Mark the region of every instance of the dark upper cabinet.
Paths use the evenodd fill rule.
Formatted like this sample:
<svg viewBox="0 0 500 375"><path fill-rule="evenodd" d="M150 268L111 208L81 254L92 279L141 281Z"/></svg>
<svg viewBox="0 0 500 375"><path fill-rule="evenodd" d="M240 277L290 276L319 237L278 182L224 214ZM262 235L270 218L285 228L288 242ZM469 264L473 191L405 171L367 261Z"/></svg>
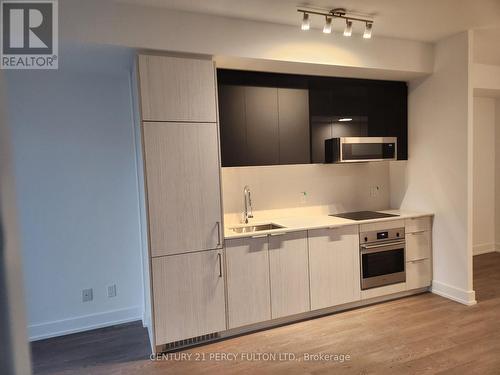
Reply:
<svg viewBox="0 0 500 375"><path fill-rule="evenodd" d="M239 166L285 164L321 163L325 161L324 148L325 140L334 137L392 136L398 139L398 159L407 160L407 86L405 82L382 81L327 77L315 77L296 75L237 71L220 69L218 72L222 167ZM349 117L350 121L338 121Z"/></svg>
<svg viewBox="0 0 500 375"><path fill-rule="evenodd" d="M374 82L369 87L369 108L367 112L368 116L369 136L384 136L397 137L398 141L397 148L397 155L399 160L406 160L408 156L407 115L407 87L406 83L398 82L386 82L380 83Z"/></svg>
<svg viewBox="0 0 500 375"><path fill-rule="evenodd" d="M403 82L365 80L338 78L313 78L310 84L311 140L311 158L313 163L319 163L324 162L324 140L330 137L358 137L373 136L398 137L397 155L399 160L407 160L407 85ZM350 122L338 122L342 118L352 118Z"/></svg>
<svg viewBox="0 0 500 375"><path fill-rule="evenodd" d="M332 94L331 90L324 88L316 88L310 89L309 92L310 116L328 116L333 115L334 109L332 106Z"/></svg>
<svg viewBox="0 0 500 375"><path fill-rule="evenodd" d="M279 164L279 136L278 113L278 93L277 88L257 87L245 87L246 136L247 140L246 149L246 165L268 165Z"/></svg>
<svg viewBox="0 0 500 375"><path fill-rule="evenodd" d="M302 164L310 162L309 121L309 99L308 90L300 89L288 89L278 88L278 95L279 150L279 164Z"/></svg>
<svg viewBox="0 0 500 375"><path fill-rule="evenodd" d="M309 98L308 91L303 89L295 89L228 85L219 85L219 109L221 140L222 167L239 166L290 164L310 163L309 127Z"/></svg>
<svg viewBox="0 0 500 375"><path fill-rule="evenodd" d="M221 143L221 157L223 166L242 166L247 165L247 151L246 153L247 138L245 112L245 88L240 86L223 86L218 89L219 112Z"/></svg>

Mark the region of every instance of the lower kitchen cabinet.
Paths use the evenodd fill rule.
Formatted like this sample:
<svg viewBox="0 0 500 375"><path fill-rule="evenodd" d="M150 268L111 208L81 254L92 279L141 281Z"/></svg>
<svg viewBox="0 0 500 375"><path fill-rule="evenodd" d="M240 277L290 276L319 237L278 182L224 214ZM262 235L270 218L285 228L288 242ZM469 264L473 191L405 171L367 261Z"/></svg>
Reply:
<svg viewBox="0 0 500 375"><path fill-rule="evenodd" d="M294 232L278 235L269 236L269 254L271 297L271 307L273 319L295 314L302 313L310 310L309 277L308 264L307 231Z"/></svg>
<svg viewBox="0 0 500 375"><path fill-rule="evenodd" d="M430 231L425 231L421 232L407 233L406 236L406 261L410 261L431 258L431 249L432 245L431 242L432 237Z"/></svg>
<svg viewBox="0 0 500 375"><path fill-rule="evenodd" d="M228 328L233 328L269 320L271 319L270 281L269 274L269 264L268 241L267 237L262 237L258 238L246 238L226 240L227 287L228 321Z"/></svg>
<svg viewBox="0 0 500 375"><path fill-rule="evenodd" d="M308 231L309 237L309 266L310 278L311 310L315 310L360 300L360 263L358 226L347 226L330 229L320 229Z"/></svg>
<svg viewBox="0 0 500 375"><path fill-rule="evenodd" d="M152 268L154 307L154 316L156 343L158 345L211 333L222 331L226 329L225 303L222 250L213 250L186 254L158 257L152 259Z"/></svg>
<svg viewBox="0 0 500 375"><path fill-rule="evenodd" d="M405 220L406 243L406 289L409 290L428 287L432 284L432 229L432 217L425 217L411 218Z"/></svg>
<svg viewBox="0 0 500 375"><path fill-rule="evenodd" d="M407 290L422 288L430 286L432 278L432 272L431 263L430 259L422 259L418 260L410 261L406 263L406 286Z"/></svg>

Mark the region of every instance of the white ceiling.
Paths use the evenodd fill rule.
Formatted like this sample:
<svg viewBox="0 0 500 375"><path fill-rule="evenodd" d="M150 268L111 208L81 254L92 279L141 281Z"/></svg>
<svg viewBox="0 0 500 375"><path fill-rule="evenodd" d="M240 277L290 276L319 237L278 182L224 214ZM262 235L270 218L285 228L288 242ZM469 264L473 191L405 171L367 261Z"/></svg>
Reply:
<svg viewBox="0 0 500 375"><path fill-rule="evenodd" d="M300 0L113 0L117 2L146 6L160 7L191 12L205 13L252 20L265 21L299 26L301 15L295 11L297 6L303 6L330 9L334 7L344 7L355 13L370 15L375 19L373 31L374 36L378 35L406 39L432 42L467 29L500 26L500 0L337 0L333 1L319 0L304 2ZM319 15L311 17L313 27L321 28L324 21ZM343 26L342 21L337 20L335 30L341 30ZM363 32L361 27L354 31Z"/></svg>

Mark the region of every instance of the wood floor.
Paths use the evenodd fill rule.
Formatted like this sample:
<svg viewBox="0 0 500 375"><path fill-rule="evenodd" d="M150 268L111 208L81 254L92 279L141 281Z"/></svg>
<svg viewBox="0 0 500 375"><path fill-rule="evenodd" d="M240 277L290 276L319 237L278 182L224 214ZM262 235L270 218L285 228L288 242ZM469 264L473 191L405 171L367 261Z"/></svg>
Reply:
<svg viewBox="0 0 500 375"><path fill-rule="evenodd" d="M146 332L138 322L120 326L36 342L32 346L35 373L40 374L273 374L431 374L500 374L500 253L492 253L474 257L474 287L479 305L468 307L429 293L358 309L235 338L177 353L177 360L149 361ZM350 355L350 360L342 362L324 359L305 361L303 355L325 353ZM252 360L251 353L293 353L297 359ZM223 360L214 356L227 354L236 355L236 359Z"/></svg>

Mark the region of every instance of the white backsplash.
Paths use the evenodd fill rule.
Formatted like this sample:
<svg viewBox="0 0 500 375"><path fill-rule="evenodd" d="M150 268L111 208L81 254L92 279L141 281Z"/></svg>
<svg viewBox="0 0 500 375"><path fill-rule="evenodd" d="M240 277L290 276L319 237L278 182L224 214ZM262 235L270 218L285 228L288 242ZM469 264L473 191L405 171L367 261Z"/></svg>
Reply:
<svg viewBox="0 0 500 375"><path fill-rule="evenodd" d="M272 166L222 168L222 178L223 200L226 225L235 223L239 221L243 210L243 189L245 185L249 186L251 191L255 220L266 220L272 217L286 216L324 214L358 210L378 210L390 208L390 191L389 162L375 162L338 165L330 164L316 164Z"/></svg>

